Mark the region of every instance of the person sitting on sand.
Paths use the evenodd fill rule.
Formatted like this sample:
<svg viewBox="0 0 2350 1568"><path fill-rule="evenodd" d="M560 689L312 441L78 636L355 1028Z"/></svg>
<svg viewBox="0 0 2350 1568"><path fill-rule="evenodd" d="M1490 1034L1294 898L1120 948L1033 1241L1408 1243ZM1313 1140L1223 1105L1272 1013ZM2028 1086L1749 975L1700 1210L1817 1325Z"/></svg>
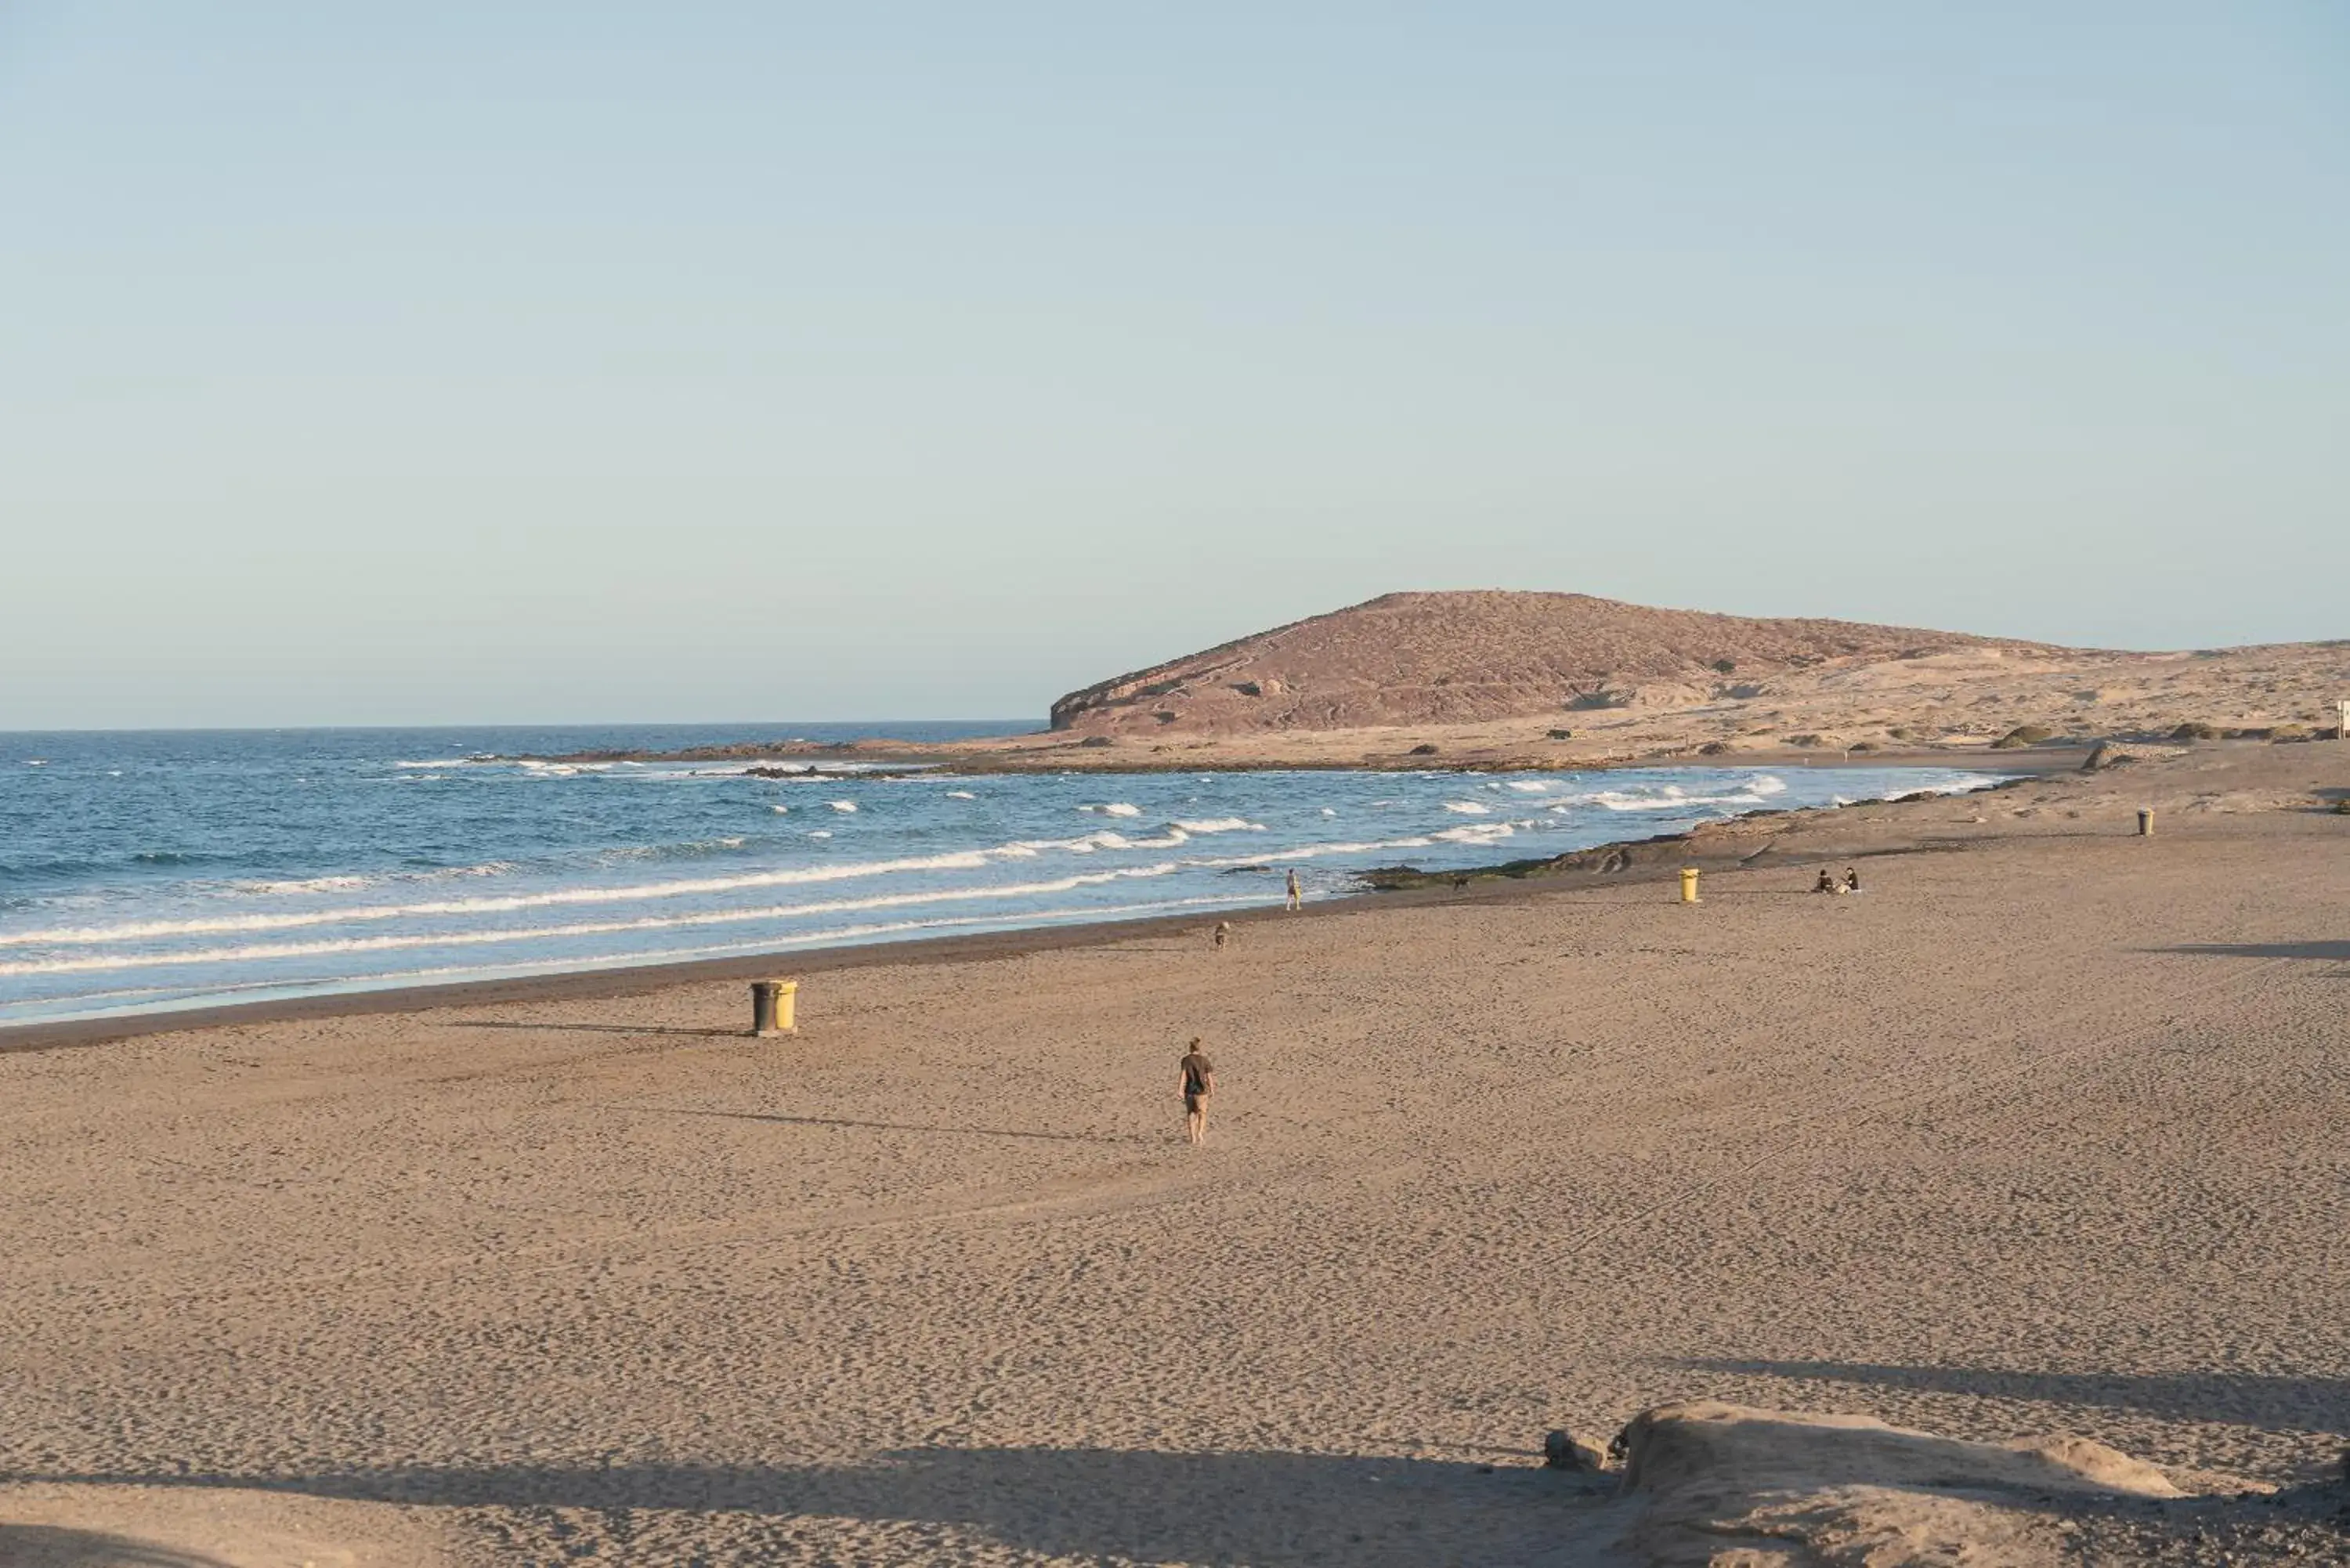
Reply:
<svg viewBox="0 0 2350 1568"><path fill-rule="evenodd" d="M1293 868L1286 875L1286 910L1302 909L1302 887L1296 871Z"/></svg>
<svg viewBox="0 0 2350 1568"><path fill-rule="evenodd" d="M1856 894L1861 891L1861 883L1856 868L1848 867L1846 873L1843 890L1848 893Z"/></svg>
<svg viewBox="0 0 2350 1568"><path fill-rule="evenodd" d="M1185 1106L1188 1141L1195 1146L1203 1143L1209 1103L1214 1088L1214 1070L1212 1063L1201 1053L1201 1038L1193 1037L1180 1063L1181 1092Z"/></svg>
<svg viewBox="0 0 2350 1568"><path fill-rule="evenodd" d="M1819 893L1835 893L1839 890L1832 872L1829 868L1823 867L1820 870L1813 890Z"/></svg>

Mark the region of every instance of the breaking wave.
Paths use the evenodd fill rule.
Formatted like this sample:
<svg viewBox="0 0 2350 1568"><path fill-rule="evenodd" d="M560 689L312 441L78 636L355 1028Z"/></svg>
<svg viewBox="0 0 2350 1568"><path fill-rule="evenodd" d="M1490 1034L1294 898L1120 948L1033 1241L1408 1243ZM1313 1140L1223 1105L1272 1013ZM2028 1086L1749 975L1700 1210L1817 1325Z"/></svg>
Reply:
<svg viewBox="0 0 2350 1568"><path fill-rule="evenodd" d="M868 898L543 927L345 938L328 941L270 943L166 952L0 961L0 976L65 973L311 957L325 955L559 940L628 932L685 929L850 911L914 907L939 903L1034 898L1128 878L1158 877L1180 869L1172 863L1071 876L1049 881L878 896Z"/></svg>
<svg viewBox="0 0 2350 1568"><path fill-rule="evenodd" d="M304 879L242 882L233 885L236 892L265 896L277 896L348 891L376 885L380 878L361 876L328 876Z"/></svg>

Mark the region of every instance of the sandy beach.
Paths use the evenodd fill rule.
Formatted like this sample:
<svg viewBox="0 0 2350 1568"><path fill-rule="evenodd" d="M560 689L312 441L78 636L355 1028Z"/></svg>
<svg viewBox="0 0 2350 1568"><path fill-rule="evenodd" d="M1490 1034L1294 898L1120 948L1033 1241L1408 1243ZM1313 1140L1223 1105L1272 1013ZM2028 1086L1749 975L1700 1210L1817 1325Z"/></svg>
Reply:
<svg viewBox="0 0 2350 1568"><path fill-rule="evenodd" d="M2350 1417L2350 1037L2345 1037L2350 746L2220 744L2104 773L1751 827L1683 908L1653 878L1596 874L1245 920L1218 953L1203 923L806 967L796 1036L750 1042L739 974L468 999L400 1012L343 1009L0 1054L0 1210L6 1218L0 1561L66 1563L1510 1563L1632 1561L1604 1488L1538 1468L1549 1428L1605 1440L1638 1410L1677 1398L1865 1414L1960 1438L2078 1433L2174 1470L2293 1486L2334 1465ZM1195 1033L1219 1070L1208 1146L1184 1145L1175 1062ZM2076 1561L2144 1560L2095 1519L2075 1526ZM1860 897L1806 893L1820 864L1860 868ZM2313 1524L2276 1552L2350 1542Z"/></svg>

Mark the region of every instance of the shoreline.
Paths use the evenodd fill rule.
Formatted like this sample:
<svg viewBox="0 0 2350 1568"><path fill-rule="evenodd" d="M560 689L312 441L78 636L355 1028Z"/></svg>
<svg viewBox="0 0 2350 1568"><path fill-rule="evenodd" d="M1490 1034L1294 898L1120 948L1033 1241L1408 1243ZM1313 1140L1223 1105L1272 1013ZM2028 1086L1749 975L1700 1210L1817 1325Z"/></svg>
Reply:
<svg viewBox="0 0 2350 1568"><path fill-rule="evenodd" d="M1723 862L1719 850L1699 839L1731 842L1757 825L1825 822L1868 809L1895 809L1975 796L2025 778L2073 772L2078 764L2043 753L2026 765L2002 765L2015 777L1958 794L1912 795L1788 812L1762 809L1714 820L1685 833L1612 839L1544 859L1494 863L1417 875L1409 883L1369 881L1390 867L1373 868L1359 891L1315 899L1298 911L1284 911L1276 904L1129 919L1024 927L1003 930L773 950L729 957L559 970L539 974L329 992L307 995L0 1025L0 1054L64 1049L163 1033L264 1024L287 1020L392 1015L452 1006L629 996L693 983L836 971L889 962L951 964L1095 946L1197 929L1224 919L1237 924L1298 914L1326 916L1469 898L1532 897L1593 883L1664 882L1685 862L1713 869ZM1860 766L1947 767L1943 761L1872 762Z"/></svg>
<svg viewBox="0 0 2350 1568"><path fill-rule="evenodd" d="M733 957L556 971L545 974L359 990L125 1014L0 1025L0 1055L93 1045L157 1034L319 1019L400 1014L459 1006L635 996L695 983L801 976L898 963L926 966L986 961L1198 931L1222 920L1237 926L1268 920L1336 917L1425 904L1537 895L1589 884L1569 869L1544 878L1499 878L1466 869L1456 876L1476 878L1470 892L1451 886L1361 891L1320 898L1289 912L1276 902L1255 907L823 947ZM1634 850L1679 840L1669 836L1593 846L1575 855ZM1663 882L1669 874L1663 867L1643 866L1638 873L1611 877L1614 882Z"/></svg>

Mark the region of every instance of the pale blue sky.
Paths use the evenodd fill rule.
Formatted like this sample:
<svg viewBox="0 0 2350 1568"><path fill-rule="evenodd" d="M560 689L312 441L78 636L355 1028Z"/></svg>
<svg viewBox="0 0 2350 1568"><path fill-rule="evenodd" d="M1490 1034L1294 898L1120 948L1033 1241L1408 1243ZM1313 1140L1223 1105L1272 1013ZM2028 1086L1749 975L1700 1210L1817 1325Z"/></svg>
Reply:
<svg viewBox="0 0 2350 1568"><path fill-rule="evenodd" d="M741 5L0 4L0 726L1015 716L1092 679L1397 587L1547 587L1734 612L1828 614L2097 643L2173 647L2350 634L2350 7L2306 3Z"/></svg>

